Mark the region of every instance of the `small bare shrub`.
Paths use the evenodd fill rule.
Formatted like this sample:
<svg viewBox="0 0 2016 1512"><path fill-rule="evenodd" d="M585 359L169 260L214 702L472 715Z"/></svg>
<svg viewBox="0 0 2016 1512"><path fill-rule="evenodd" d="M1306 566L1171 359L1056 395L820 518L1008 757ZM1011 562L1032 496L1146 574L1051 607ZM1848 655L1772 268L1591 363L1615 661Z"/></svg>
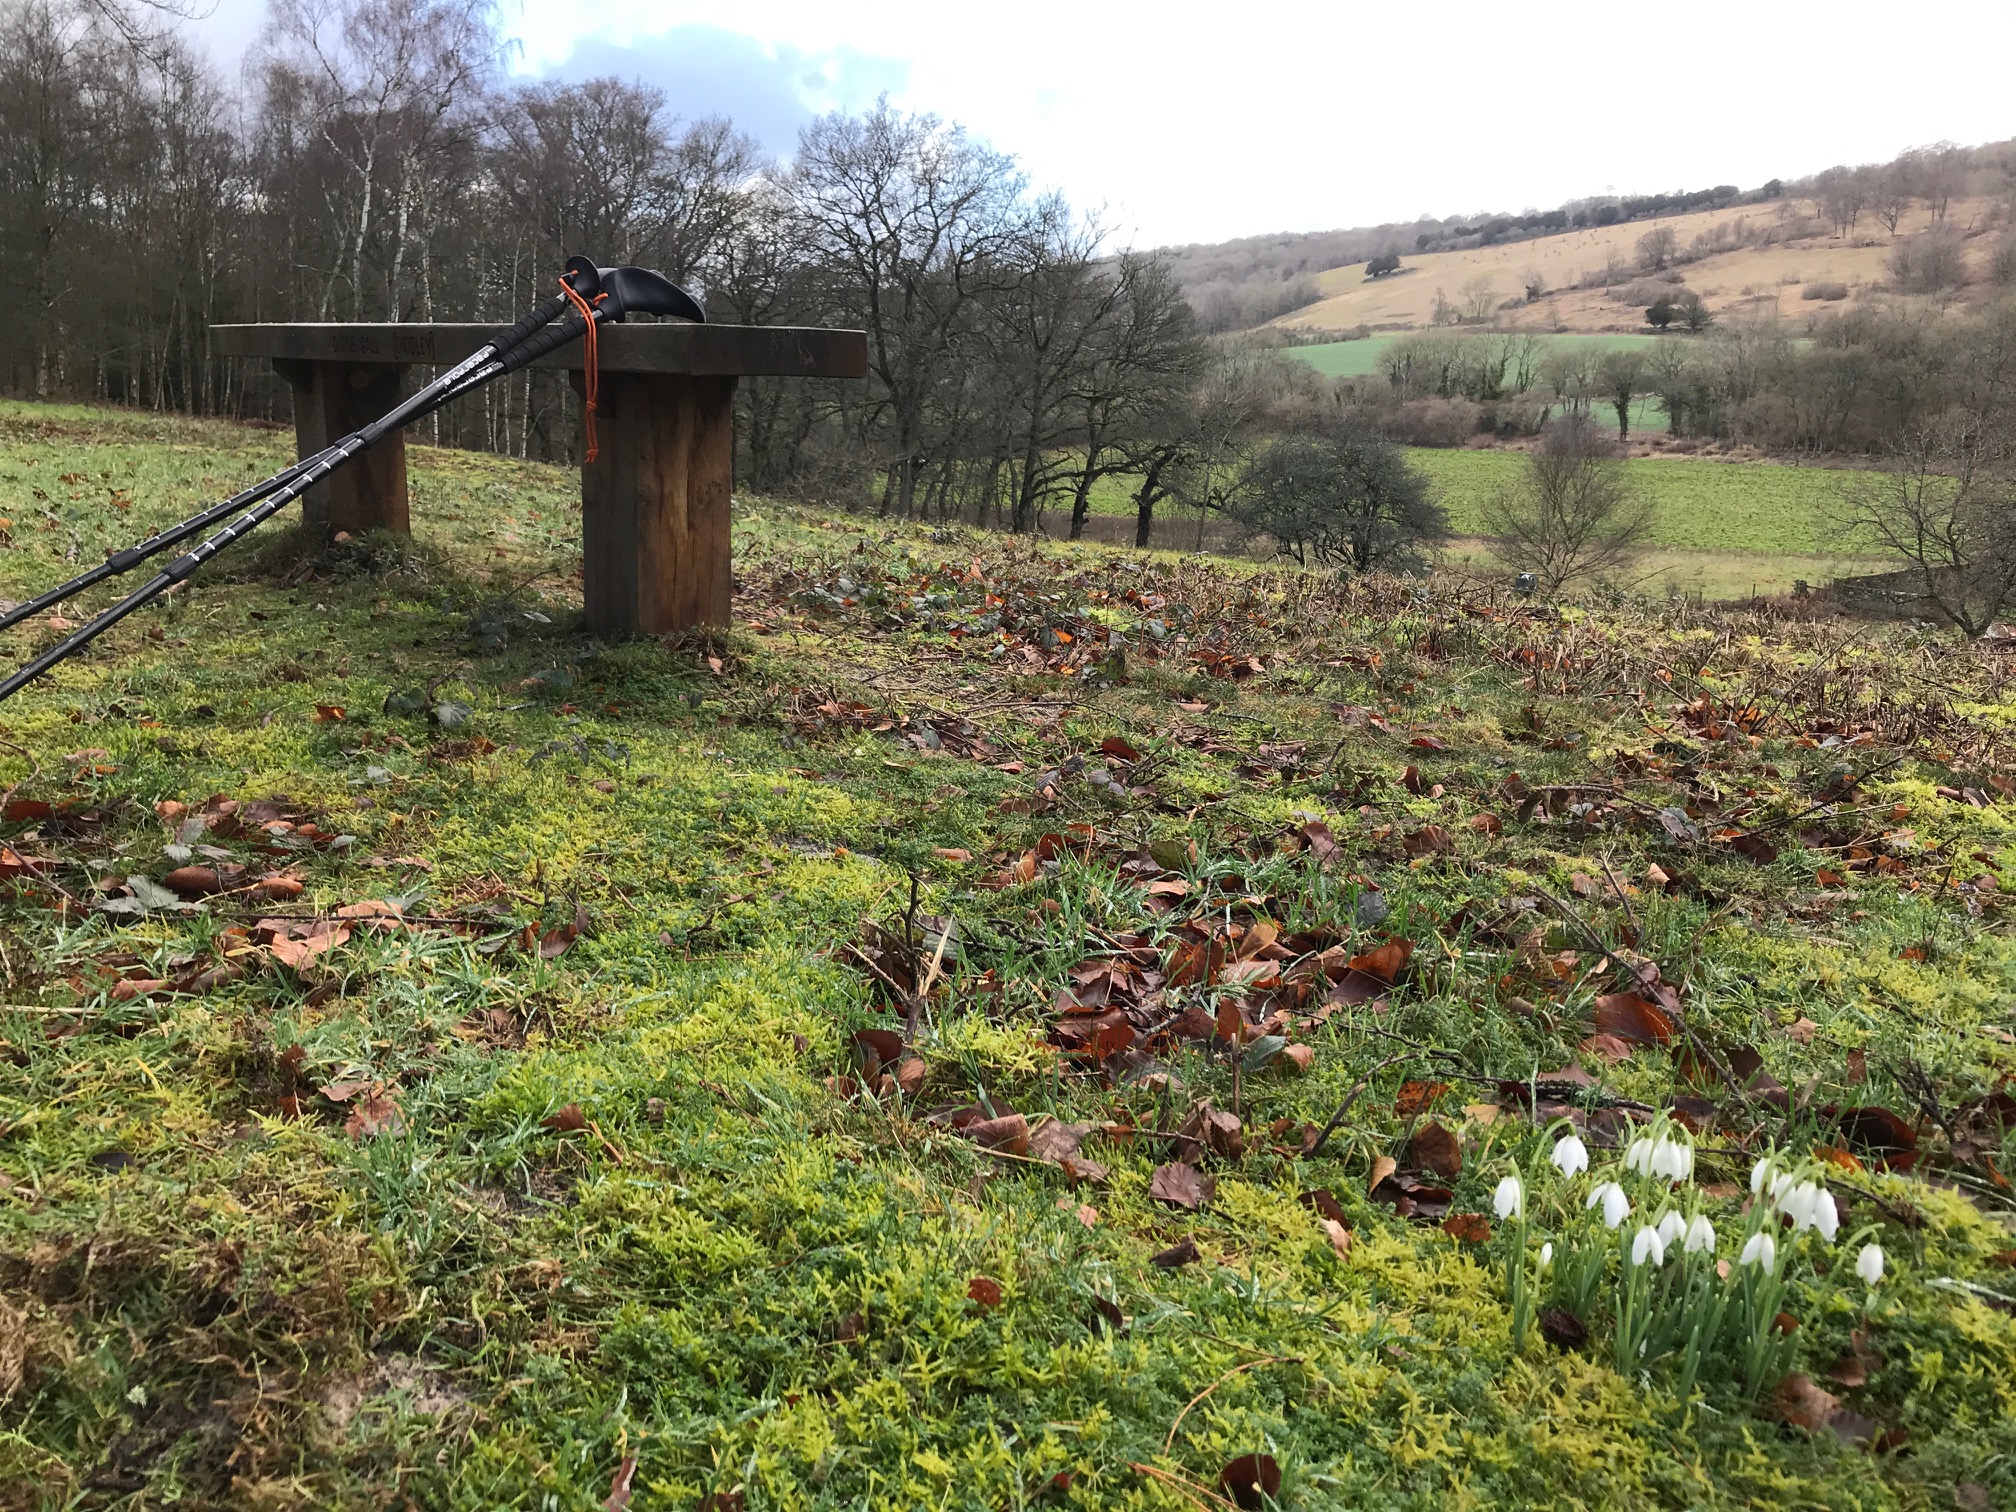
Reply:
<svg viewBox="0 0 2016 1512"><path fill-rule="evenodd" d="M1988 263L1988 274L1991 282L2000 287L2016 286L2016 231L2004 236L1991 252Z"/></svg>
<svg viewBox="0 0 2016 1512"><path fill-rule="evenodd" d="M1441 448L1460 447L1478 428L1480 410L1477 404L1462 398L1423 397L1408 400L1399 405L1387 419L1384 428L1391 438L1407 445Z"/></svg>
<svg viewBox="0 0 2016 1512"><path fill-rule="evenodd" d="M1841 301L1848 297L1848 286L1844 283L1836 281L1821 281L1807 284L1802 291L1801 298L1808 301Z"/></svg>
<svg viewBox="0 0 2016 1512"><path fill-rule="evenodd" d="M1958 287L1964 283L1966 270L1961 236L1951 228L1939 227L1915 237L1899 241L1890 254L1888 268L1899 290L1908 294L1931 294Z"/></svg>

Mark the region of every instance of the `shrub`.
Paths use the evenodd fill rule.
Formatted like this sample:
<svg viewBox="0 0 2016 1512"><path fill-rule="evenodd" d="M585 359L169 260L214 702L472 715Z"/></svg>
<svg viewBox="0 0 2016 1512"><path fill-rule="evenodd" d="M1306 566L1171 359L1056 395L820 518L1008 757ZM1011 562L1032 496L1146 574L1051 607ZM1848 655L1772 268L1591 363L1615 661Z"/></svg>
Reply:
<svg viewBox="0 0 2016 1512"><path fill-rule="evenodd" d="M1802 300L1813 301L1839 301L1847 298L1849 292L1847 284L1837 281L1822 281L1807 284L1803 289L1801 295Z"/></svg>
<svg viewBox="0 0 2016 1512"><path fill-rule="evenodd" d="M1931 294L1958 287L1965 282L1965 264L1960 235L1949 228L1941 227L1912 238L1899 241L1891 252L1887 266L1899 290L1908 294Z"/></svg>
<svg viewBox="0 0 2016 1512"><path fill-rule="evenodd" d="M1441 448L1459 447L1478 429L1480 409L1477 404L1462 398L1423 397L1405 401L1396 408L1385 424L1386 433L1393 439L1407 445Z"/></svg>
<svg viewBox="0 0 2016 1512"><path fill-rule="evenodd" d="M1662 280L1648 280L1635 281L1613 295L1618 302L1629 305L1645 306L1663 298L1670 298L1674 292L1672 286Z"/></svg>
<svg viewBox="0 0 2016 1512"><path fill-rule="evenodd" d="M1990 254L1988 272L1991 282L2000 287L2016 286L2016 232L2004 236Z"/></svg>
<svg viewBox="0 0 2016 1512"><path fill-rule="evenodd" d="M1328 562L1358 571L1416 569L1425 565L1422 546L1447 536L1448 522L1425 477L1390 440L1355 424L1346 424L1323 434L1286 436L1258 453L1248 464L1225 511L1247 535L1272 539L1277 549L1303 565Z"/></svg>

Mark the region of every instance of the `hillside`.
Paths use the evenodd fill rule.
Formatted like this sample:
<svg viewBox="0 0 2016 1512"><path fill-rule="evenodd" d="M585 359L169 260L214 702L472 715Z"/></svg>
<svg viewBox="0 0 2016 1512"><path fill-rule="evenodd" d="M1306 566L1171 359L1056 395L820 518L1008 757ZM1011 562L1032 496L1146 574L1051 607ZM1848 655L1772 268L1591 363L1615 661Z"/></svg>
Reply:
<svg viewBox="0 0 2016 1512"><path fill-rule="evenodd" d="M1401 271L1368 281L1363 262L1314 275L1319 301L1275 318L1272 325L1292 331L1331 332L1425 328L1433 322L1438 293L1462 305L1483 280L1497 322L1550 331L1595 332L1643 328L1643 300L1626 292L1663 275L1637 271L1639 241L1657 228L1669 229L1683 249L1700 237L1732 239L1742 244L1671 269L1721 318L1739 312L1775 312L1788 319L1813 312L1817 303L1801 298L1806 286L1832 282L1847 285L1851 295L1885 282L1893 238L1869 216L1850 238L1835 237L1809 201L1788 199L1761 206L1746 206L1560 233L1526 242L1404 256ZM1999 207L1986 197L1954 201L1947 221L1970 237L1966 255L1976 276L1985 268ZM1899 223L1898 238L1919 234L1930 224L1930 211L1918 205ZM1547 291L1538 301L1524 302L1522 289L1529 271L1538 274ZM1609 287L1575 287L1604 273L1607 264L1618 270ZM1497 308L1506 300L1521 300L1514 308Z"/></svg>

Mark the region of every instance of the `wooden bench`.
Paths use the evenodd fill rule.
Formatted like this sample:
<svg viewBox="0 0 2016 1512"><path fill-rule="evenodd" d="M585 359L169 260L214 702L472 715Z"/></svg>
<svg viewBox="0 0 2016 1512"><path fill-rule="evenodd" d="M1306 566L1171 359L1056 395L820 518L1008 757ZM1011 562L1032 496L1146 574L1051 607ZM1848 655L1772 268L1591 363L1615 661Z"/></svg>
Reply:
<svg viewBox="0 0 2016 1512"><path fill-rule="evenodd" d="M584 593L587 628L600 633L653 634L728 621L732 588L729 515L733 459L733 392L744 375L862 378L867 372L866 336L861 331L668 323L608 326L599 333L598 459L583 468ZM483 324L302 324L214 326L215 350L225 356L268 359L293 388L297 454L306 456L386 412L402 398L408 366L446 367L472 354L497 327ZM303 498L306 523L327 535L373 529L411 530L403 437L394 434L320 484ZM584 349L576 342L536 364L573 370L578 392Z"/></svg>

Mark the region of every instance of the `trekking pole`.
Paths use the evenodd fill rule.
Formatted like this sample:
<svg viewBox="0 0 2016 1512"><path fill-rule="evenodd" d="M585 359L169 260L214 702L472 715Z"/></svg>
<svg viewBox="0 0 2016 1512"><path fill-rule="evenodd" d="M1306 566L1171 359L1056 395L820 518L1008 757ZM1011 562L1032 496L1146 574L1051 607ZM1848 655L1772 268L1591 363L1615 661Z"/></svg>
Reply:
<svg viewBox="0 0 2016 1512"><path fill-rule="evenodd" d="M324 451L236 520L169 564L155 577L0 682L0 702L83 647L125 617L188 578L209 559L250 532L340 466L384 436L446 400L474 390L630 313L666 314L704 322L704 311L694 297L658 273L632 267L596 269L584 259L569 259L569 275L575 274L577 263L596 274L592 298L578 287L589 282L585 275L563 279L562 305L572 305L577 312L558 324L547 324L500 355L491 343L385 415ZM589 413L592 426L593 376L591 356ZM512 331L529 326L531 314Z"/></svg>
<svg viewBox="0 0 2016 1512"><path fill-rule="evenodd" d="M359 438L361 431L345 437L247 489L106 558L91 569L31 599L0 612L0 631L15 625L112 576L119 575L278 491ZM565 312L572 301L563 293L541 303L514 325L494 334L468 359L415 393L405 404L415 407L406 419L418 419L471 388L470 375L489 358L517 346ZM590 298L598 289L599 270L585 257L570 260L565 278Z"/></svg>

